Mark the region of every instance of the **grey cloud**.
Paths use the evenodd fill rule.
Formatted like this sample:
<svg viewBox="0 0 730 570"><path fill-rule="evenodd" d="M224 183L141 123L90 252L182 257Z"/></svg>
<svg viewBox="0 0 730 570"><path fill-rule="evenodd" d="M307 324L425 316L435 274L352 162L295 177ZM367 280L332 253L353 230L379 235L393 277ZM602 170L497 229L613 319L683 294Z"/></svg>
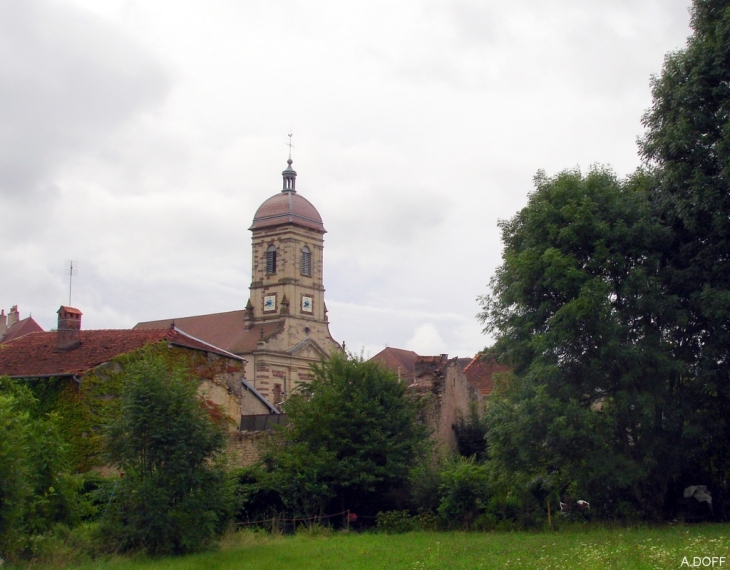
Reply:
<svg viewBox="0 0 730 570"><path fill-rule="evenodd" d="M401 247L408 247L424 232L431 232L445 223L453 207L453 202L441 193L431 189L378 185L373 184L366 192L357 192L351 199L355 208L328 223L342 229L344 234L357 243L364 237L397 245Z"/></svg>
<svg viewBox="0 0 730 570"><path fill-rule="evenodd" d="M102 144L108 135L138 112L161 102L170 88L170 79L163 65L130 40L101 20L72 8L43 0L0 0L0 125L0 197L19 199L53 195L53 186L47 181L54 169L66 159Z"/></svg>
<svg viewBox="0 0 730 570"><path fill-rule="evenodd" d="M429 38L424 50L404 59L391 61L394 75L422 83L443 83L462 90L496 88L506 83L514 89L533 91L536 83L563 84L571 83L585 94L615 97L647 88L649 73L660 68L665 36L687 26L687 18L682 12L687 0L619 0L607 3L588 3L578 0L551 0L544 2L517 0L508 4L487 3L480 0L458 0L445 7L438 5L438 16L451 25L451 37Z"/></svg>

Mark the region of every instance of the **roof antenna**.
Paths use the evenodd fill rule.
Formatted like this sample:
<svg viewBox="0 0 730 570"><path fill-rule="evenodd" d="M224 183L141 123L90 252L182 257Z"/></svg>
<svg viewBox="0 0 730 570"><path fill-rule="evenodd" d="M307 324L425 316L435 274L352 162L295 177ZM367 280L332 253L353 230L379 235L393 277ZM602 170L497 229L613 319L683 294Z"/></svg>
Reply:
<svg viewBox="0 0 730 570"><path fill-rule="evenodd" d="M74 262L73 260L66 262L68 263L69 271L69 301L68 306L72 308L72 285L74 270ZM78 271L78 266L77 268ZM78 265L78 261L77 264Z"/></svg>

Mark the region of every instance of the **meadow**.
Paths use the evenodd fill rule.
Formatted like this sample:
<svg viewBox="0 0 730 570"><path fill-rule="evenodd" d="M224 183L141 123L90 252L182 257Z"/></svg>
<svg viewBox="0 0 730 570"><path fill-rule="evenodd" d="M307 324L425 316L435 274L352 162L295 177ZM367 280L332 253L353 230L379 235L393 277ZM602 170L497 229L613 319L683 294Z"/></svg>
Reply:
<svg viewBox="0 0 730 570"><path fill-rule="evenodd" d="M672 525L657 527L610 528L590 524L564 527L557 531L501 533L419 532L392 535L369 533L330 533L325 530L301 532L293 536L270 535L260 532L246 531L228 534L217 551L176 558L111 559L72 567L76 570L189 570L197 569L224 570L344 569L355 570L385 569L404 570L492 569L496 568L551 569L662 569L702 567L730 568L730 524Z"/></svg>

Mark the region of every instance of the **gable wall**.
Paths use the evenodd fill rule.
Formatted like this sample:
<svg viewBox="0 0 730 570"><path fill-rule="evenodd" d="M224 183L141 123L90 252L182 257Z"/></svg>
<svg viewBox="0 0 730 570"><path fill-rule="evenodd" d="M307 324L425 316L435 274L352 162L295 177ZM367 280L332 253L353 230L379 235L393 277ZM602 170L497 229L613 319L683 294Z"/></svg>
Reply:
<svg viewBox="0 0 730 570"><path fill-rule="evenodd" d="M438 357L424 357L434 361L416 364L416 380L409 388L413 394L423 399L425 406L423 413L425 422L432 430L432 438L440 451L448 453L455 451L457 446L455 431L453 426L457 423L459 417L468 414L471 404L475 402L480 406L482 397L478 390L472 387L462 370L457 359L442 360Z"/></svg>

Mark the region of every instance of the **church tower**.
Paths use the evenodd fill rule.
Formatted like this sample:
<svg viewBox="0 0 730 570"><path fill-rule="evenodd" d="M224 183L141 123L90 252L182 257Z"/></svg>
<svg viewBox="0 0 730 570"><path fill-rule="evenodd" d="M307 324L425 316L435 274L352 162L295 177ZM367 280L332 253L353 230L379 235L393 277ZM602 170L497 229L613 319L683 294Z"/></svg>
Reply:
<svg viewBox="0 0 730 570"><path fill-rule="evenodd" d="M282 172L283 184L282 190L262 203L256 212L250 230L252 234L252 278L249 301L246 310L246 329L260 333L256 349L246 357L253 361L247 368L247 376L258 390L277 405L299 384L310 379L309 365L329 356L333 351L342 348L331 337L324 296L323 269L324 236L326 232L320 215L314 206L296 191L296 173L293 169L291 155L287 161L287 168Z"/></svg>
<svg viewBox="0 0 730 570"><path fill-rule="evenodd" d="M290 155L283 173L283 189L262 203L256 212L250 230L252 234L252 276L249 299L245 309L211 314L137 323L136 329L169 328L172 324L195 337L246 359L245 377L250 384L274 405L280 405L297 386L311 379L310 365L328 357L341 346L331 337L324 296L323 274L324 226L317 209L296 191L296 174Z"/></svg>
<svg viewBox="0 0 730 570"><path fill-rule="evenodd" d="M254 322L264 322L287 316L301 320L303 328L327 325L326 309L324 303L323 268L323 247L325 230L319 213L311 203L296 192L296 173L292 168L292 161L289 157L287 168L283 172L283 190L265 201L257 210L250 230L252 234L252 278L250 298Z"/></svg>

